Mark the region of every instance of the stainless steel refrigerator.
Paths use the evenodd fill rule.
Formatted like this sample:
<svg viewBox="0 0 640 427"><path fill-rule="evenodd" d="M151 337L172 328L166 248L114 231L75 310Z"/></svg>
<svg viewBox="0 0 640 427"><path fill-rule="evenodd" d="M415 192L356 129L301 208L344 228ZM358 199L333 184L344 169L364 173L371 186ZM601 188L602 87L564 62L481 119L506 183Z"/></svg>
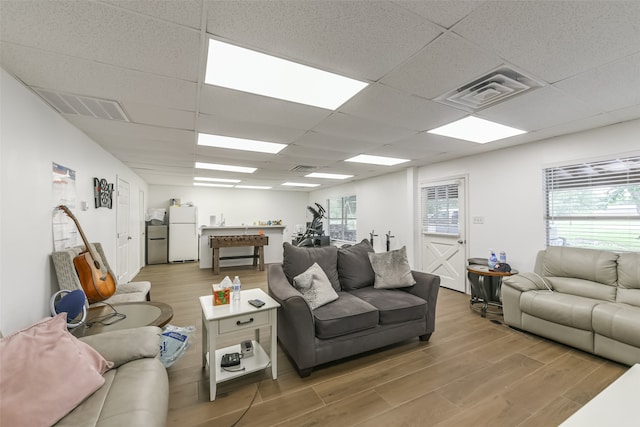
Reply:
<svg viewBox="0 0 640 427"><path fill-rule="evenodd" d="M197 261L198 257L197 215L197 208L186 206L171 206L169 210L169 262Z"/></svg>
<svg viewBox="0 0 640 427"><path fill-rule="evenodd" d="M167 241L168 241L167 225L147 225L147 229L146 233L147 237L146 247L147 263L148 265L155 264L160 264L167 263L168 249Z"/></svg>

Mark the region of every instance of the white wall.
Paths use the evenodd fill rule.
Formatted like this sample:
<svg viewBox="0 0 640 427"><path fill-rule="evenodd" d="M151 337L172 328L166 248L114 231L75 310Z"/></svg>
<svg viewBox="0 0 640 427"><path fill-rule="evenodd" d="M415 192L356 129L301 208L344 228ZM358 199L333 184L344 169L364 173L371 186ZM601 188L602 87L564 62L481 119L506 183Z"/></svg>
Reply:
<svg viewBox="0 0 640 427"><path fill-rule="evenodd" d="M214 214L219 222L222 213L227 226L251 225L258 221L281 220L286 227L284 231L284 241L291 241L291 234L294 230L296 224L303 224L311 219L306 219L307 192L267 190L233 189L209 187L199 187L150 185L147 199L149 208L168 208L170 199L174 198L180 199L181 203L191 202L198 207L198 227L202 225L210 225L210 216Z"/></svg>
<svg viewBox="0 0 640 427"><path fill-rule="evenodd" d="M409 259L413 268L414 234L413 214L414 208L414 199L412 198L414 182L414 169L407 170L365 180L352 182L342 185L314 191L309 194L309 203L317 202L327 209L326 202L329 198L352 196L356 194L357 212L357 241L370 238L372 230L379 236L374 237L374 248L378 253L386 250L386 234L390 231L395 238L391 239L390 249L396 249L406 245Z"/></svg>
<svg viewBox="0 0 640 427"><path fill-rule="evenodd" d="M130 254L130 273L135 274L141 267L138 213L139 209L138 195L140 190L147 191L147 187L142 179L64 119L43 101L6 72L0 69L0 108L1 119L0 142L0 196L0 330L6 334L28 325L50 314L48 307L50 297L58 288L50 256L53 249L52 226L53 201L52 190L52 161L76 171L77 198L88 203L89 209L76 215L89 240L102 242L110 263L115 269L116 253L116 209L93 208L93 177L105 178L115 184L117 175L129 182L131 190L131 233L133 237Z"/></svg>
<svg viewBox="0 0 640 427"><path fill-rule="evenodd" d="M506 251L509 264L521 271L529 271L533 268L537 251L545 248L543 169L550 166L604 158L612 158L634 152L640 154L640 119L619 124L495 151L485 154L426 166L419 169L419 182L423 183L457 175L468 174L469 204L467 214L467 230L468 254L472 257L487 257L490 249ZM484 224L473 224L471 219L476 216L484 217Z"/></svg>

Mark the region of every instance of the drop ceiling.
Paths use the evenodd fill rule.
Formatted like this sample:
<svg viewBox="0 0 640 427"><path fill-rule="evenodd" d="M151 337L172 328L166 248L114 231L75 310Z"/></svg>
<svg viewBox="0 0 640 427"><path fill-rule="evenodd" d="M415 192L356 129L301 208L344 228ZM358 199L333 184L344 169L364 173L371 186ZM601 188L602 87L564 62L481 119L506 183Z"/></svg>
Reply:
<svg viewBox="0 0 640 427"><path fill-rule="evenodd" d="M354 175L355 181L404 169L480 153L619 122L640 118L640 1L634 1L301 1L115 0L93 1L1 0L0 5L0 65L31 89L112 101L121 107L129 120L107 120L91 116L62 113L65 118L151 184L192 185L194 176L242 179L242 185L266 185L289 191L309 191L281 186L286 181L320 183L324 188L343 181L304 178L308 171ZM209 37L367 82L368 87L334 111L203 84ZM479 109L442 103L438 100L504 67L515 70L536 82L538 86L497 102L481 103ZM529 133L481 145L425 133L429 130L470 115L525 130ZM276 155L196 146L198 132L288 144ZM410 163L389 167L348 163L343 160L360 154L379 155L410 159ZM258 168L252 175L194 170L194 161L240 165ZM488 89L499 89L490 80Z"/></svg>

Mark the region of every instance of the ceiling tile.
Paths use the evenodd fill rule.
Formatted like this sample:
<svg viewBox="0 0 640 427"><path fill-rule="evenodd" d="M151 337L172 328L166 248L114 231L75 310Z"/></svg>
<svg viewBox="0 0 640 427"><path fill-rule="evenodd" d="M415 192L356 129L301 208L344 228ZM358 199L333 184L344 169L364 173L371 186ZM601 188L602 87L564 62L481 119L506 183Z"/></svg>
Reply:
<svg viewBox="0 0 640 427"><path fill-rule="evenodd" d="M467 115L466 112L421 98L404 93L396 89L380 84L374 84L367 88L358 96L349 101L338 110L362 118L382 122L387 122L394 125L420 131L434 128Z"/></svg>
<svg viewBox="0 0 640 427"><path fill-rule="evenodd" d="M295 145L314 147L346 153L358 154L363 152L372 147L372 145L379 145L369 142L346 138L338 137L334 135L330 135L312 131L306 133L295 141Z"/></svg>
<svg viewBox="0 0 640 427"><path fill-rule="evenodd" d="M385 124L379 122L362 119L343 113L335 113L318 125L312 130L322 133L348 138L373 142L382 144L392 142L409 136L416 133L416 131L408 129Z"/></svg>
<svg viewBox="0 0 640 427"><path fill-rule="evenodd" d="M467 15L483 2L478 1L469 1L459 0L446 2L442 1L393 0L393 2L445 28L449 28Z"/></svg>
<svg viewBox="0 0 640 427"><path fill-rule="evenodd" d="M215 36L228 40L241 40L243 47L258 49L265 52L354 78L375 81L387 73L398 64L411 56L441 33L439 28L421 17L393 3L377 1L373 2L324 0L325 1L215 2L209 3L209 17L207 31Z"/></svg>
<svg viewBox="0 0 640 427"><path fill-rule="evenodd" d="M640 1L541 1L517 2L490 1L482 4L470 15L452 28L455 32L483 47L494 52L511 63L530 71L536 76L552 83L631 54L640 51L640 41L638 26L640 19Z"/></svg>
<svg viewBox="0 0 640 427"><path fill-rule="evenodd" d="M196 29L200 29L201 25L202 7L202 0L157 1L123 0L102 0L102 2L109 4L138 13L181 25L187 26Z"/></svg>
<svg viewBox="0 0 640 427"><path fill-rule="evenodd" d="M497 56L481 49L453 34L447 33L437 39L405 63L401 65L381 80L382 83L425 98L432 99L442 94L472 81L501 65L503 61Z"/></svg>
<svg viewBox="0 0 640 427"><path fill-rule="evenodd" d="M201 114L199 117L198 127L200 132L233 137L288 144L304 134L305 130L284 127L269 124L238 120L210 115Z"/></svg>
<svg viewBox="0 0 640 427"><path fill-rule="evenodd" d="M192 60L199 56L201 42L199 31L176 26L97 2L59 1L31 1L3 2L2 12L3 39L13 43L55 52L63 52L70 56L116 65L122 67L193 81L197 81L198 71L198 61Z"/></svg>
<svg viewBox="0 0 640 427"><path fill-rule="evenodd" d="M204 85L201 93L200 112L207 114L239 120L246 120L249 116L252 122L283 126L299 129L309 129L333 113L328 110L243 92L210 85Z"/></svg>
<svg viewBox="0 0 640 427"><path fill-rule="evenodd" d="M612 111L640 104L640 53L583 73L554 84L554 86L588 103L592 103L597 99L601 111Z"/></svg>
<svg viewBox="0 0 640 427"><path fill-rule="evenodd" d="M132 102L126 102L121 104L130 120L135 123L164 127L189 130L193 131L195 128L195 113L192 111L188 111L172 109L155 105L144 104Z"/></svg>
<svg viewBox="0 0 640 427"><path fill-rule="evenodd" d="M553 87L544 87L523 94L478 112L476 116L527 131L538 130L543 128L557 125L563 122L572 121L582 117L598 114L598 109L569 95L564 93Z"/></svg>

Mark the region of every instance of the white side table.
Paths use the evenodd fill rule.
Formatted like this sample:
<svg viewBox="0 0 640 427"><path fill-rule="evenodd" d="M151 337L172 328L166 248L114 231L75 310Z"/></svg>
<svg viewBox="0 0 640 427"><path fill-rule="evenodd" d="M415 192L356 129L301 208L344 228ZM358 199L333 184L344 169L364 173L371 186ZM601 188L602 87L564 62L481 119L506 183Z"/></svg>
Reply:
<svg viewBox="0 0 640 427"><path fill-rule="evenodd" d="M241 301L223 305L213 306L213 295L199 297L202 309L202 359L203 367L209 366L210 400L215 400L217 384L246 374L265 369L271 361L272 378L277 380L277 309L281 305L260 289L241 290ZM227 353L241 353L240 344L243 339L239 336L238 344L220 349L215 348L218 337L250 331L254 331L255 338L252 342L254 349L254 356L241 359L240 369L244 369L234 372L222 369L221 364L222 356ZM270 327L271 342L269 356L260 344L260 327ZM262 307L256 308L247 302L252 299L260 299L266 303Z"/></svg>

